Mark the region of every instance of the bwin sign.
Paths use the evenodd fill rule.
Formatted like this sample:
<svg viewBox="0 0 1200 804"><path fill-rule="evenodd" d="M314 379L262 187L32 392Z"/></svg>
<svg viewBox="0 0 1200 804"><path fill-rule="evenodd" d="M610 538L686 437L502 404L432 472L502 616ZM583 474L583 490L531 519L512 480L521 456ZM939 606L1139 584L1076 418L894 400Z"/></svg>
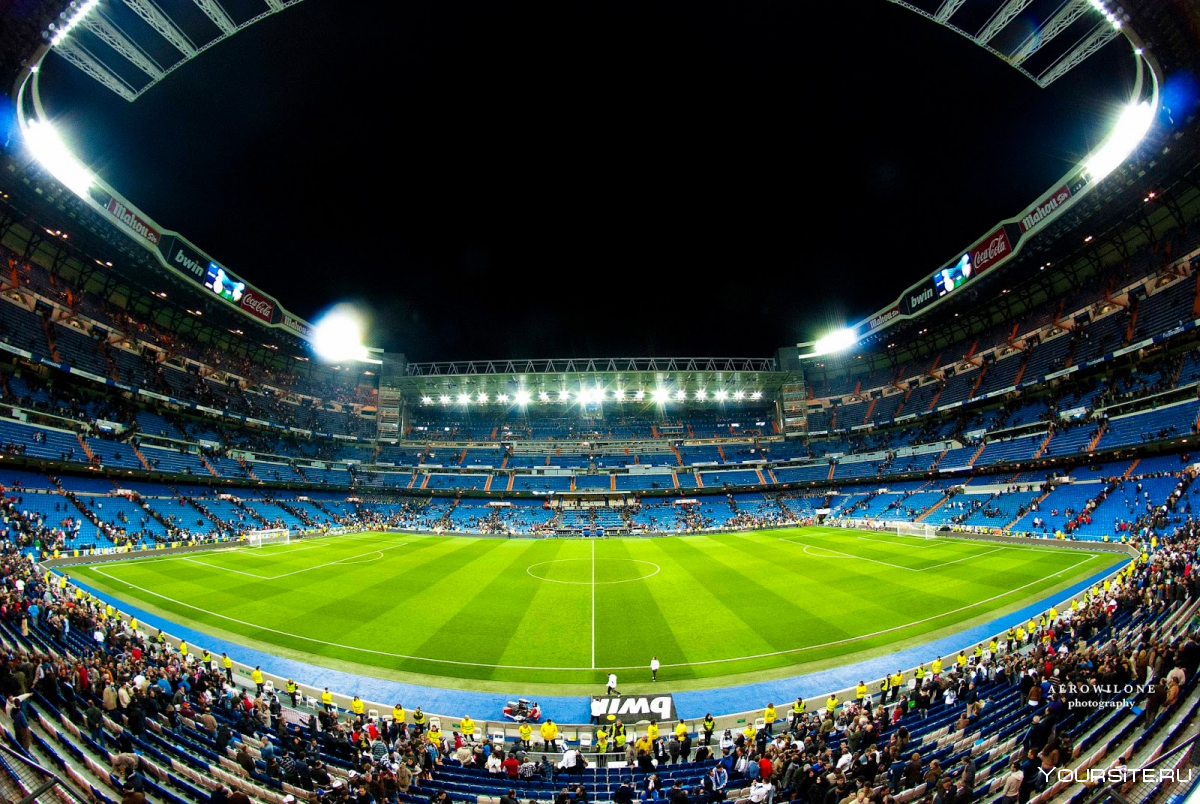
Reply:
<svg viewBox="0 0 1200 804"><path fill-rule="evenodd" d="M597 696L605 705L603 716L613 715L622 722L631 723L643 720L672 721L676 719L676 714L672 696L668 694L651 696Z"/></svg>

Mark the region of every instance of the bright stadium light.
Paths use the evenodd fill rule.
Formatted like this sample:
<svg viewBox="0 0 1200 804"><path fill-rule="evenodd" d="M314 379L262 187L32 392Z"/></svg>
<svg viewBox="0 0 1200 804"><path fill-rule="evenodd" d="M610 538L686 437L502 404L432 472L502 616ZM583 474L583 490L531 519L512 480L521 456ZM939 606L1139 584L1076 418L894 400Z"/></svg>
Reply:
<svg viewBox="0 0 1200 804"><path fill-rule="evenodd" d="M734 400L739 401L743 400L746 394L744 390L736 390L733 395Z"/></svg>
<svg viewBox="0 0 1200 804"><path fill-rule="evenodd" d="M830 333L818 339L815 344L814 353L818 355L842 351L849 348L857 343L858 336L855 330L848 328L844 328Z"/></svg>
<svg viewBox="0 0 1200 804"><path fill-rule="evenodd" d="M451 397L445 394L439 395L439 402L443 405L448 405L451 401Z"/></svg>
<svg viewBox="0 0 1200 804"><path fill-rule="evenodd" d="M531 396L528 390L520 389L515 393L515 401L518 406L523 407L527 406L531 400Z"/></svg>
<svg viewBox="0 0 1200 804"><path fill-rule="evenodd" d="M25 141L36 160L56 179L78 196L87 198L88 190L94 182L94 176L69 150L58 133L50 123L30 118L24 130Z"/></svg>
<svg viewBox="0 0 1200 804"><path fill-rule="evenodd" d="M496 401L502 404L507 404L509 401L509 395L506 393L502 393L497 396Z"/></svg>
<svg viewBox="0 0 1200 804"><path fill-rule="evenodd" d="M469 394L465 393L460 393L457 397L458 403L462 405L466 405L470 403L471 398Z"/></svg>
<svg viewBox="0 0 1200 804"><path fill-rule="evenodd" d="M314 350L319 357L328 362L360 361L368 359L367 347L362 343L363 331L361 316L347 305L338 305L325 314L314 326L313 345Z"/></svg>
<svg viewBox="0 0 1200 804"><path fill-rule="evenodd" d="M625 398L625 390L622 388L616 388L613 393L614 399L619 402L623 402Z"/></svg>
<svg viewBox="0 0 1200 804"><path fill-rule="evenodd" d="M716 400L721 402L725 401L728 397L728 393L725 389L721 389L715 392L714 396Z"/></svg>
<svg viewBox="0 0 1200 804"><path fill-rule="evenodd" d="M654 389L652 393L652 398L655 403L663 404L669 399L669 392L665 389L660 387Z"/></svg>
<svg viewBox="0 0 1200 804"><path fill-rule="evenodd" d="M570 396L569 392L565 389L559 391L558 396L558 400L565 403L569 401Z"/></svg>
<svg viewBox="0 0 1200 804"><path fill-rule="evenodd" d="M685 400L687 395L685 390L681 388L682 389L677 390L674 395L675 399L681 401Z"/></svg>
<svg viewBox="0 0 1200 804"><path fill-rule="evenodd" d="M48 26L49 30L52 34L51 43L52 47L60 44L69 32L77 26L99 2L99 0L74 0L67 9L59 15L59 19Z"/></svg>
<svg viewBox="0 0 1200 804"><path fill-rule="evenodd" d="M702 401L707 399L707 390L702 388L695 391L695 398Z"/></svg>
<svg viewBox="0 0 1200 804"><path fill-rule="evenodd" d="M1143 102L1126 106L1122 112L1109 138L1087 161L1085 166L1094 181L1099 181L1108 175L1127 159L1148 131L1152 123L1154 110L1149 103Z"/></svg>
<svg viewBox="0 0 1200 804"><path fill-rule="evenodd" d="M485 392L479 392L477 396L477 402L480 404L486 404L489 400L489 395Z"/></svg>
<svg viewBox="0 0 1200 804"><path fill-rule="evenodd" d="M763 391L754 391L751 395L751 400L761 400L763 396Z"/></svg>
<svg viewBox="0 0 1200 804"><path fill-rule="evenodd" d="M549 393L543 390L539 392L538 397L540 402L547 402L551 399Z"/></svg>
<svg viewBox="0 0 1200 804"><path fill-rule="evenodd" d="M646 393L643 389L638 389L635 394L634 397L636 401L642 401L645 399Z"/></svg>
<svg viewBox="0 0 1200 804"><path fill-rule="evenodd" d="M421 405L430 405L433 401L432 397L428 396L421 396Z"/></svg>

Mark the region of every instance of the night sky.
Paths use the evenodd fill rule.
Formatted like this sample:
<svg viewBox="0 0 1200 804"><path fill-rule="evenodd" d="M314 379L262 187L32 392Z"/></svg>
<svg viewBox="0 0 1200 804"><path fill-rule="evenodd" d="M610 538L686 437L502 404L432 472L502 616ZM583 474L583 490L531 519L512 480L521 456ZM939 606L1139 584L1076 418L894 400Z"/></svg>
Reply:
<svg viewBox="0 0 1200 804"><path fill-rule="evenodd" d="M54 57L46 62L42 96L76 153L146 212L309 320L335 301L358 301L374 313L369 342L418 360L589 356L762 355L878 309L1044 191L1099 140L1131 83L1128 51L1119 42L1045 91L970 42L884 0L816 4L759 2L413 0L394 4L307 0L218 45L130 105Z"/></svg>

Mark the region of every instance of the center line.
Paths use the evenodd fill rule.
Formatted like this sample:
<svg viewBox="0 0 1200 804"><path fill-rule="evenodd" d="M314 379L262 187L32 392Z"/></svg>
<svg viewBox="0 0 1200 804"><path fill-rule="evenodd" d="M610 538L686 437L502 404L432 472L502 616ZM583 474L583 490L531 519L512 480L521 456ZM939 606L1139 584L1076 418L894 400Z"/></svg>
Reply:
<svg viewBox="0 0 1200 804"><path fill-rule="evenodd" d="M595 619L596 615L595 598L595 542L591 541L591 548L592 565L591 590L591 666L594 670L596 666L595 659Z"/></svg>

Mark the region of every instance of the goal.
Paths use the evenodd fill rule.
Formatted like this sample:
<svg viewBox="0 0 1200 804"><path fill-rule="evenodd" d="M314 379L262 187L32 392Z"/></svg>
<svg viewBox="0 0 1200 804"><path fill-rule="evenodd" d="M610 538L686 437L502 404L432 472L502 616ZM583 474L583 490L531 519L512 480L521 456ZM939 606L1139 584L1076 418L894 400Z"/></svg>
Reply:
<svg viewBox="0 0 1200 804"><path fill-rule="evenodd" d="M268 544L287 544L290 540L290 531L285 528L271 529L251 530L247 532L247 536L246 543L248 547L261 547Z"/></svg>
<svg viewBox="0 0 1200 804"><path fill-rule="evenodd" d="M919 523L896 522L896 534L899 536L906 536L930 539L937 538L937 532L935 527L929 524Z"/></svg>

